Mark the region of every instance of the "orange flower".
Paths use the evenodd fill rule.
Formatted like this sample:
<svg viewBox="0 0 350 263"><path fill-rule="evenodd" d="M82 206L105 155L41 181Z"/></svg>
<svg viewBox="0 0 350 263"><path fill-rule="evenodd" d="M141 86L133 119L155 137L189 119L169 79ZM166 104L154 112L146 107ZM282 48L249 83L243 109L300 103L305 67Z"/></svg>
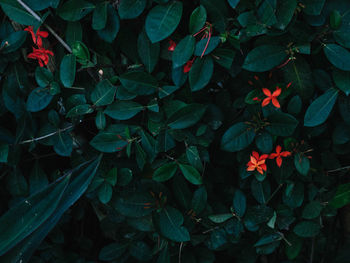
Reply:
<svg viewBox="0 0 350 263"><path fill-rule="evenodd" d="M48 36L48 32L44 31L40 31L40 29L39 27L36 33L34 33L33 28L33 26L28 26L28 27L24 29L24 31L28 31L31 34L33 42L40 48L42 47L42 38L47 38Z"/></svg>
<svg viewBox="0 0 350 263"><path fill-rule="evenodd" d="M276 148L276 153L273 153L269 155L269 159L273 159L276 158L276 162L279 168L280 166L281 168L282 162L282 157L287 157L291 155L291 152L287 151L285 151L281 152L282 148L279 144Z"/></svg>
<svg viewBox="0 0 350 263"><path fill-rule="evenodd" d="M267 153L260 156L259 155L256 151L253 151L251 157L250 155L250 160L247 164L247 166L248 166L246 170L248 171L252 171L256 170L261 174L263 174L267 169L265 162L268 157Z"/></svg>
<svg viewBox="0 0 350 263"><path fill-rule="evenodd" d="M176 42L170 39L169 40L169 44L168 51L172 51L171 52L175 50L176 46Z"/></svg>
<svg viewBox="0 0 350 263"><path fill-rule="evenodd" d="M29 56L26 57L33 59L38 59L38 64L39 62L40 67L44 67L43 66L48 64L49 60L49 55L53 56L54 55L52 51L44 49L44 48L39 47L39 49L37 49L33 47L33 52L27 55Z"/></svg>
<svg viewBox="0 0 350 263"><path fill-rule="evenodd" d="M262 105L263 107L267 106L272 100L272 103L275 107L280 108L280 105L277 99L277 98L281 93L281 88L277 87L276 86L276 90L271 94L271 91L269 89L265 88L262 89L263 93L268 97L263 100Z"/></svg>

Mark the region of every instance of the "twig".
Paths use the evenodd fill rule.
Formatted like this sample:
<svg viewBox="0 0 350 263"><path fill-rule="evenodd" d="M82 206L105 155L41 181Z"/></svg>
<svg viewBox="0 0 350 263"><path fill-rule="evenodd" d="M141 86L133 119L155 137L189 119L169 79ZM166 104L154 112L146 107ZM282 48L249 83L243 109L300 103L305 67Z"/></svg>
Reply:
<svg viewBox="0 0 350 263"><path fill-rule="evenodd" d="M70 129L74 127L72 124L71 126L65 127L67 128L60 129L56 131L45 135L40 137L34 138L27 140L19 142L19 144L24 144L33 142L41 140L52 136L57 134L58 133L63 132Z"/></svg>
<svg viewBox="0 0 350 263"><path fill-rule="evenodd" d="M220 228L221 227L217 226L215 227L202 232L202 234L205 234Z"/></svg>
<svg viewBox="0 0 350 263"><path fill-rule="evenodd" d="M339 168L332 170L326 171L327 173L340 171L343 170L350 169L350 166L346 166L344 167Z"/></svg>
<svg viewBox="0 0 350 263"><path fill-rule="evenodd" d="M312 241L311 251L310 258L310 262L308 263L313 263L314 254L314 250L315 238L313 238Z"/></svg>
<svg viewBox="0 0 350 263"><path fill-rule="evenodd" d="M274 196L280 189L283 185L284 184L280 184L272 194L269 199L265 202L265 205L267 205L267 204Z"/></svg>
<svg viewBox="0 0 350 263"><path fill-rule="evenodd" d="M65 48L69 53L72 53L72 51L71 49L65 41L59 36L56 33L51 27L44 23L43 22L41 18L28 6L21 0L17 0L18 3L27 11L39 22L44 24L44 25L50 32Z"/></svg>

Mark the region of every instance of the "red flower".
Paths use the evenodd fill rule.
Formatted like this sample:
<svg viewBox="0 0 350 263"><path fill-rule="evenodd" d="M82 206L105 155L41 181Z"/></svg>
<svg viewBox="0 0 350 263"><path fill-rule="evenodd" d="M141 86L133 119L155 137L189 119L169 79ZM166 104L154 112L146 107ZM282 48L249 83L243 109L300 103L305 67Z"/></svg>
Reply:
<svg viewBox="0 0 350 263"><path fill-rule="evenodd" d="M261 174L263 174L267 169L265 162L268 157L267 153L260 156L259 155L256 151L253 151L251 157L250 155L250 160L247 164L247 166L248 166L246 170L248 171L252 171L256 170Z"/></svg>
<svg viewBox="0 0 350 263"><path fill-rule="evenodd" d="M280 108L280 105L277 99L277 98L281 93L281 88L277 87L276 86L276 90L271 94L271 91L269 89L265 88L262 89L263 93L268 97L263 100L262 105L263 107L266 106L272 101L272 103L275 107Z"/></svg>
<svg viewBox="0 0 350 263"><path fill-rule="evenodd" d="M33 59L38 59L38 60L40 67L44 67L43 66L48 64L49 59L49 55L53 56L54 55L52 51L44 49L44 48L39 47L39 49L37 49L33 47L33 52L27 55L29 56L26 57Z"/></svg>
<svg viewBox="0 0 350 263"><path fill-rule="evenodd" d="M282 148L279 144L276 148L276 153L273 153L269 155L269 159L273 159L276 158L276 162L279 168L280 166L281 168L282 162L282 157L287 157L291 155L291 152L287 151L285 151L281 152Z"/></svg>
<svg viewBox="0 0 350 263"><path fill-rule="evenodd" d="M172 51L171 52L175 50L177 44L176 43L176 42L170 39L169 40L169 44L168 51Z"/></svg>
<svg viewBox="0 0 350 263"><path fill-rule="evenodd" d="M24 29L24 31L28 31L31 34L33 42L40 48L42 47L42 38L47 38L48 36L48 32L44 31L40 31L40 28L38 28L37 33L36 31L36 35L33 30L33 26L28 26L28 27Z"/></svg>
<svg viewBox="0 0 350 263"><path fill-rule="evenodd" d="M190 71L195 59L194 57L192 60L187 61L183 69L184 74L185 73L188 73Z"/></svg>

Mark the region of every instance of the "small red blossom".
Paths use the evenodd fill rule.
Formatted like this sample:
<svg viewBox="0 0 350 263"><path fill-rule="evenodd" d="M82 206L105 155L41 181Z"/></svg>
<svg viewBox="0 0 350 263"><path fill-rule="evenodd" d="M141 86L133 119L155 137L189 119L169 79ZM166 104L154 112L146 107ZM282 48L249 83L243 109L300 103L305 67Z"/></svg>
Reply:
<svg viewBox="0 0 350 263"><path fill-rule="evenodd" d="M171 52L175 50L177 44L176 43L176 42L171 39L169 39L169 42L168 51L172 51Z"/></svg>
<svg viewBox="0 0 350 263"><path fill-rule="evenodd" d="M49 60L49 55L53 56L54 55L52 51L44 49L44 48L39 47L39 49L37 49L33 47L33 52L27 55L29 56L26 57L33 59L38 59L38 64L39 62L40 67L44 67L43 66L48 64Z"/></svg>
<svg viewBox="0 0 350 263"><path fill-rule="evenodd" d="M36 33L34 33L33 28L33 26L28 26L28 27L24 29L24 31L28 31L31 34L33 42L40 48L42 47L42 38L47 38L48 36L48 32L44 31L40 31L40 29L39 27Z"/></svg>
<svg viewBox="0 0 350 263"><path fill-rule="evenodd" d="M279 144L276 148L276 153L272 153L269 155L269 159L273 159L276 158L276 162L279 168L280 166L281 168L282 162L282 157L286 157L291 156L291 152L287 151L285 151L281 152L282 148Z"/></svg>
<svg viewBox="0 0 350 263"><path fill-rule="evenodd" d="M277 87L276 86L276 90L271 94L271 91L269 89L265 88L262 89L263 93L268 97L263 100L262 105L263 107L267 106L272 100L272 103L275 107L280 108L280 104L277 99L277 98L281 93L282 92L281 88Z"/></svg>
<svg viewBox="0 0 350 263"><path fill-rule="evenodd" d="M291 86L292 82L289 82L286 87L287 88L289 88Z"/></svg>
<svg viewBox="0 0 350 263"><path fill-rule="evenodd" d="M261 101L261 99L257 97L255 97L254 96L253 101Z"/></svg>
<svg viewBox="0 0 350 263"><path fill-rule="evenodd" d="M267 169L265 162L268 157L267 153L260 156L259 157L259 153L255 151L253 151L251 157L250 155L250 160L247 164L247 166L248 166L246 170L248 171L252 171L256 170L261 174L263 174Z"/></svg>
<svg viewBox="0 0 350 263"><path fill-rule="evenodd" d="M192 60L187 61L183 69L184 74L185 73L188 73L190 71L195 59L194 57Z"/></svg>

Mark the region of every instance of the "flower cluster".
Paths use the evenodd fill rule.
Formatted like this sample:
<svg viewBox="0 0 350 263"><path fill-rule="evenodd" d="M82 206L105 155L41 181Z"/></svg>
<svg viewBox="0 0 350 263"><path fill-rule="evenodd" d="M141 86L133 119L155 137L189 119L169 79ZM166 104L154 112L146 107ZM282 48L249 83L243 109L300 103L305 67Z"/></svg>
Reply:
<svg viewBox="0 0 350 263"><path fill-rule="evenodd" d="M34 26L28 26L28 27L24 29L24 31L28 31L31 35L34 44L35 44L39 47L37 48L33 47L33 52L27 55L29 56L26 57L33 59L37 59L40 66L41 67L48 64L49 60L49 55L53 56L54 55L52 51L45 49L43 46L42 38L47 38L48 36L48 32L44 31L40 31L39 27L35 34L32 27Z"/></svg>
<svg viewBox="0 0 350 263"><path fill-rule="evenodd" d="M260 174L262 174L267 171L266 160L267 159L276 159L276 163L278 167L281 167L282 163L282 157L286 157L291 156L291 152L287 151L282 151L282 148L279 144L276 148L276 152L268 155L269 154L264 154L260 156L258 152L254 151L253 151L251 157L250 155L250 160L247 164L247 171L253 171L257 170Z"/></svg>

